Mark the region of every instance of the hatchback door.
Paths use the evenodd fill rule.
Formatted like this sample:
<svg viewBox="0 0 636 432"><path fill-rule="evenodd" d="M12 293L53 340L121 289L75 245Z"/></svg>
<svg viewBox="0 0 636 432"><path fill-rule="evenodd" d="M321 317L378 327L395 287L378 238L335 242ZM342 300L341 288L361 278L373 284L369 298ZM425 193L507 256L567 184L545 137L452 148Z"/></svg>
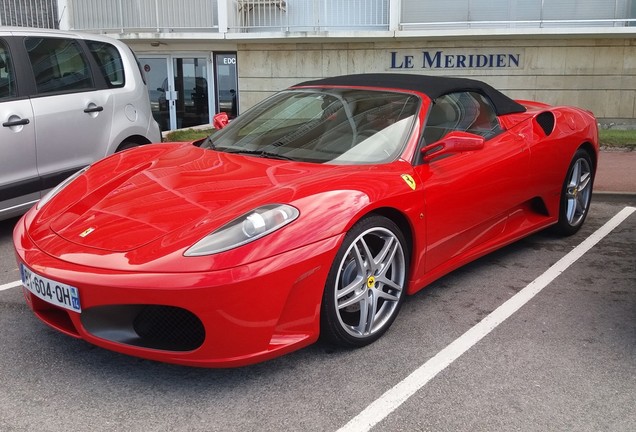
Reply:
<svg viewBox="0 0 636 432"><path fill-rule="evenodd" d="M19 214L39 198L39 178L36 166L35 133L35 127L31 105L28 98L20 98L17 92L17 86L14 60L6 40L0 37L0 177L0 219Z"/></svg>
<svg viewBox="0 0 636 432"><path fill-rule="evenodd" d="M38 36L25 38L25 43L35 82L35 93L32 99L33 112L37 120L35 127L37 139L37 166L44 183L44 189L52 187L69 174L106 155L110 136L113 113L112 93L106 90L97 90L89 60L79 41L72 39Z"/></svg>

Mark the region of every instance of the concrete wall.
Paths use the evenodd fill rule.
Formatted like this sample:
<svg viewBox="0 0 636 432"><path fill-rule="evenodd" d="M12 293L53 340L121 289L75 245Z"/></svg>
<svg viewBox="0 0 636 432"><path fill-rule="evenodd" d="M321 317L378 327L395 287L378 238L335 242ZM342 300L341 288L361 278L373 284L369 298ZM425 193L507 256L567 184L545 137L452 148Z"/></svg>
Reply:
<svg viewBox="0 0 636 432"><path fill-rule="evenodd" d="M392 72L472 77L483 80L514 98L536 100L558 105L573 105L592 110L601 121L636 125L636 39L620 37L591 39L577 38L549 39L538 38L524 39L500 39L470 40L466 39L438 40L412 38L406 41L386 40L374 42L338 43L238 43L238 57L240 100L242 111L276 91L304 80L343 74L369 72ZM483 67L468 67L470 55L491 57L490 65ZM507 61L510 56L518 62ZM426 50L428 58L423 57Z"/></svg>

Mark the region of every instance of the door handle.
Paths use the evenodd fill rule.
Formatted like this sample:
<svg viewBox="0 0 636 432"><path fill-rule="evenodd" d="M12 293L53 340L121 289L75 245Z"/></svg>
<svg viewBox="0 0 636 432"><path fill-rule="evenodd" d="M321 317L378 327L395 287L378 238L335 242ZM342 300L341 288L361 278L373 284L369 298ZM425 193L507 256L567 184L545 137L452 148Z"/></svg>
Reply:
<svg viewBox="0 0 636 432"><path fill-rule="evenodd" d="M84 109L84 113L89 113L100 112L104 110L105 109L101 106L97 106L93 107Z"/></svg>
<svg viewBox="0 0 636 432"><path fill-rule="evenodd" d="M15 126L26 125L30 123L30 120L28 119L22 119L18 120L9 121L2 123L2 126L5 127L11 127Z"/></svg>

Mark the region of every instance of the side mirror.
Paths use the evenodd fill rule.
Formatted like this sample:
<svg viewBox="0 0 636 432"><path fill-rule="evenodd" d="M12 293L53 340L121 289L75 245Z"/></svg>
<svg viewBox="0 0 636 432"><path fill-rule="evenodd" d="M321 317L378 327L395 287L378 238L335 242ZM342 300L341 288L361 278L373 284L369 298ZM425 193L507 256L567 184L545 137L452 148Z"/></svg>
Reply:
<svg viewBox="0 0 636 432"><path fill-rule="evenodd" d="M229 118L227 113L223 112L219 113L218 113L213 116L213 125L215 129L221 129L225 127L229 122Z"/></svg>
<svg viewBox="0 0 636 432"><path fill-rule="evenodd" d="M426 146L421 150L425 161L430 161L443 155L454 153L480 150L484 148L485 138L481 136L465 132L457 131L453 131L440 140Z"/></svg>

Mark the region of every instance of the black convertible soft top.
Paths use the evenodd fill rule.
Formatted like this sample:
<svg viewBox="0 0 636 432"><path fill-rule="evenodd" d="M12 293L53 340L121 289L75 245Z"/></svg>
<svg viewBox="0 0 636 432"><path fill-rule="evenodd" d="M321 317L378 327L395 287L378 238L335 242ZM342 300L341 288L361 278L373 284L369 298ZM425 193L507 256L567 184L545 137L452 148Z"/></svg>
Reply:
<svg viewBox="0 0 636 432"><path fill-rule="evenodd" d="M407 74L374 73L370 74L358 74L338 76L303 82L292 87L354 86L359 87L381 87L417 91L425 94L433 100L441 96L449 93L465 91L477 92L489 98L492 103L497 115L525 112L525 107L483 82L470 79L439 76L434 76Z"/></svg>

